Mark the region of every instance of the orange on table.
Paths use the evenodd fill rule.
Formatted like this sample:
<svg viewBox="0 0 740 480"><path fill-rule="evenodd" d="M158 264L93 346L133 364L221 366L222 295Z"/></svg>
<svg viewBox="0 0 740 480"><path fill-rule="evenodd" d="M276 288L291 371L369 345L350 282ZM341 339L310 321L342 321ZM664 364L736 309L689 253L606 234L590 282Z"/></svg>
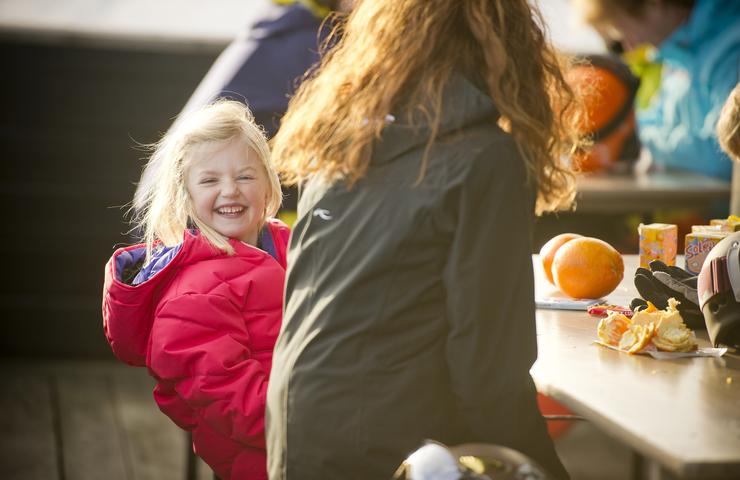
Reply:
<svg viewBox="0 0 740 480"><path fill-rule="evenodd" d="M564 233L555 236L545 243L542 247L539 253L545 275L551 284L555 285L551 267L556 252L562 245L571 240L582 237L583 236L575 233Z"/></svg>
<svg viewBox="0 0 740 480"><path fill-rule="evenodd" d="M612 292L619 284L623 277L624 267L622 256L608 243L596 238L588 237L584 237L571 240L562 245L556 252L551 267L555 284L563 293L573 298L598 299Z"/></svg>

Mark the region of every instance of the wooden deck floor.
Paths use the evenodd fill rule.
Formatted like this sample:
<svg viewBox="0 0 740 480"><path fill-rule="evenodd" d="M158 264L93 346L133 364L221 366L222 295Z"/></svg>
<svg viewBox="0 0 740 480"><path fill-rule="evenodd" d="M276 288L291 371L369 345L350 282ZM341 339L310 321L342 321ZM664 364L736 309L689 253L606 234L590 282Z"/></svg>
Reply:
<svg viewBox="0 0 740 480"><path fill-rule="evenodd" d="M181 480L187 478L187 435L159 411L151 395L153 382L144 370L113 362L99 361L28 361L1 361L0 368L2 383L0 394L0 478L31 480L120 480ZM197 460L195 478L212 480L212 473L202 461Z"/></svg>
<svg viewBox="0 0 740 480"><path fill-rule="evenodd" d="M151 394L153 382L144 369L135 368L111 361L17 361L0 360L0 480L187 480L188 447L186 435L158 410ZM617 480L629 478L631 454L629 450L585 422L581 422L555 444L573 480ZM192 480L213 480L212 472L202 461L197 459Z"/></svg>

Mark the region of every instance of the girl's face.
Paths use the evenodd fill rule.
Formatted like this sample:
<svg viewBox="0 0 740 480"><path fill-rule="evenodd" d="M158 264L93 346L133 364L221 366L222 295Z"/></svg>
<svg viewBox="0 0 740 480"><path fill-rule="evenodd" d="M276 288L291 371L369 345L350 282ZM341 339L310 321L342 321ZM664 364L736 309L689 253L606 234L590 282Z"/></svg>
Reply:
<svg viewBox="0 0 740 480"><path fill-rule="evenodd" d="M258 233L265 216L266 204L268 193L268 184L264 167L257 153L240 138L236 138L229 141L203 145L194 152L186 177L186 185L195 213L200 220L225 237L237 239L252 245L257 245Z"/></svg>

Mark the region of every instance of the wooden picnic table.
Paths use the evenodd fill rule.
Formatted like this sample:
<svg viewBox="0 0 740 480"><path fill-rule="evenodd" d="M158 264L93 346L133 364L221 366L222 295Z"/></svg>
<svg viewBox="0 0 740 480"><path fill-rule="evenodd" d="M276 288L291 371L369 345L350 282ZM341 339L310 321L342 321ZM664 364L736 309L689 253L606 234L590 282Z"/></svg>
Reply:
<svg viewBox="0 0 740 480"><path fill-rule="evenodd" d="M672 171L638 174L594 174L580 176L577 180L577 213L651 213L660 208L708 208L715 202L724 202L729 205L731 187L730 182L690 172Z"/></svg>
<svg viewBox="0 0 740 480"><path fill-rule="evenodd" d="M643 474L653 478L677 477L703 479L719 478L740 479L740 356L728 353L723 358L688 358L669 360L657 360L645 355L628 355L595 344L597 320L583 311L537 309L539 357L531 371L538 390L558 400L605 432L633 449L643 460L644 471L636 472L638 478ZM625 255L625 277L616 291L607 298L610 303L628 305L631 298L637 296L632 281L638 262L637 255ZM538 296L563 296L544 277L538 258L533 256ZM710 346L706 332L697 332L700 346Z"/></svg>

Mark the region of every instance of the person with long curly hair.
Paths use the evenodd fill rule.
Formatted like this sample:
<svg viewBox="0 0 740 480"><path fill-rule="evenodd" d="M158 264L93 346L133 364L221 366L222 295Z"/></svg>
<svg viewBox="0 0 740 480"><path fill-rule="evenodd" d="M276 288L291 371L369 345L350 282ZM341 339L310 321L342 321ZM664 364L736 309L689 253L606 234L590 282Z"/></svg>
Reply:
<svg viewBox="0 0 740 480"><path fill-rule="evenodd" d="M529 371L537 356L531 236L535 214L569 207L573 198L573 174L559 161L574 145L572 94L561 74L561 60L547 43L539 13L525 0L360 0L339 27L342 33L292 100L274 141L274 159L284 181L302 189L289 251L284 321L276 347L267 404L268 469L271 479L390 478L405 456L428 438L448 444L483 442L505 445L532 457L556 478L567 478L536 405L536 391Z"/></svg>

